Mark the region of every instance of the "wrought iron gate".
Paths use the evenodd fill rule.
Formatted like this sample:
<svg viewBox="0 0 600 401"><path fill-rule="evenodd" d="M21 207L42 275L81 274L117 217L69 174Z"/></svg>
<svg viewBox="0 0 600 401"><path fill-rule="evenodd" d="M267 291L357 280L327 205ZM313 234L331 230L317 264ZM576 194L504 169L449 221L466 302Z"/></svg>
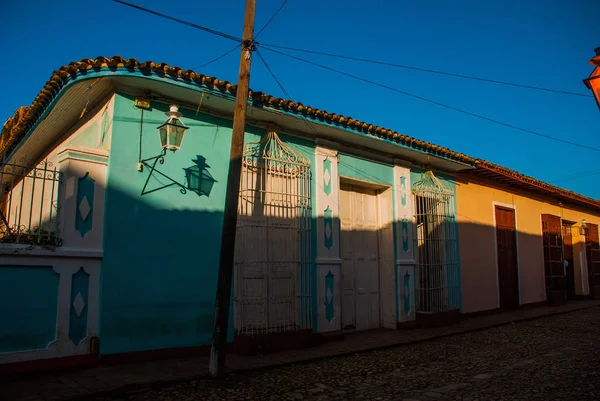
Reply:
<svg viewBox="0 0 600 401"><path fill-rule="evenodd" d="M24 158L17 163L5 163L0 165L0 243L39 245L53 248L62 245L59 233L58 216L59 207L58 198L58 190L62 175L50 161L43 161L37 165L29 163Z"/></svg>
<svg viewBox="0 0 600 401"><path fill-rule="evenodd" d="M415 182L412 189L415 209L415 220L417 227L417 257L417 310L421 312L441 312L459 308L460 300L460 282L457 253L457 240L453 191L441 182L432 172L428 171L423 174L421 180Z"/></svg>
<svg viewBox="0 0 600 401"><path fill-rule="evenodd" d="M310 163L306 157L285 145L274 131L267 133L261 142L247 144L244 153L239 196L238 221L236 240L234 281L235 287L234 309L236 334L252 335L295 330L312 327L311 254Z"/></svg>

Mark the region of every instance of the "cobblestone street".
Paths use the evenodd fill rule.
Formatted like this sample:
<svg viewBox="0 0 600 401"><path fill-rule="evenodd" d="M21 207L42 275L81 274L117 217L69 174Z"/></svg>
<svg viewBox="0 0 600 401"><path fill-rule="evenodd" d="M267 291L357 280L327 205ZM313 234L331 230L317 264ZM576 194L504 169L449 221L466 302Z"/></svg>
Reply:
<svg viewBox="0 0 600 401"><path fill-rule="evenodd" d="M592 308L570 313L411 345L259 371L239 373L220 381L204 379L139 392L92 398L97 401L128 400L385 400L585 400L600 400L600 308Z"/></svg>

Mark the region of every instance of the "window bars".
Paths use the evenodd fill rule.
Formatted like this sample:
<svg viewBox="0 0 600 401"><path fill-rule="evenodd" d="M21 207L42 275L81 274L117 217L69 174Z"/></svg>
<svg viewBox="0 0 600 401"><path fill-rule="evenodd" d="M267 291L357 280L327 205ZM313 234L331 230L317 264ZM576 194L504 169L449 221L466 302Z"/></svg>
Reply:
<svg viewBox="0 0 600 401"><path fill-rule="evenodd" d="M275 132L268 132L261 142L247 144L244 151L239 197L238 220L236 239L234 283L235 287L234 309L235 321L235 334L253 335L312 328L311 245L310 163L307 158L285 145Z"/></svg>
<svg viewBox="0 0 600 401"><path fill-rule="evenodd" d="M4 243L38 245L53 248L61 245L58 220L59 205L58 200L58 190L62 175L50 161L43 161L36 165L28 163L24 158L17 163L5 163L0 165L0 243Z"/></svg>
<svg viewBox="0 0 600 401"><path fill-rule="evenodd" d="M418 312L434 313L447 311L459 308L460 302L460 281L458 265L457 245L457 232L455 216L453 191L441 182L431 171L426 171L420 180L414 183L412 191L415 208L415 219L417 227L417 291L417 308Z"/></svg>

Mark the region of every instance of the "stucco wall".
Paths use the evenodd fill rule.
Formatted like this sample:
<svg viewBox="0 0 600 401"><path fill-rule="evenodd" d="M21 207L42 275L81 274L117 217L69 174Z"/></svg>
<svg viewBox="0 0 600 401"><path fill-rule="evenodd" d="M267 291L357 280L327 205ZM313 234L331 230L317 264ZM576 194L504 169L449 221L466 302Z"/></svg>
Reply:
<svg viewBox="0 0 600 401"><path fill-rule="evenodd" d="M38 166L38 170L30 172L27 178L14 187L12 197L5 198L5 213L11 224L34 230L38 227L60 234L61 246L51 250L38 246L8 243L0 243L0 364L88 354L92 337L97 336L102 224L107 150L110 144L113 98L108 98L94 109L87 111L68 132L53 132L50 138L31 137L44 152L40 156L10 161L21 165ZM55 174L55 169L62 174L60 185ZM80 184L84 177L89 180L83 189ZM20 173L21 168L4 167ZM87 209L81 207L84 198Z"/></svg>
<svg viewBox="0 0 600 401"><path fill-rule="evenodd" d="M551 214L573 222L581 223L582 219L586 219L589 223L600 224L600 218L588 212L561 207L542 200L534 199L523 194L513 193L505 189L492 188L481 182L457 182L457 213L459 225L463 313L499 308L495 227L494 222L494 203L515 208L517 234L520 304L540 302L546 300L544 274L544 263L541 218L541 214ZM585 254L581 260L577 254L581 247L579 234L573 229L573 237L575 252L575 279L576 293L587 293L587 266L581 266L581 261L585 261Z"/></svg>
<svg viewBox="0 0 600 401"><path fill-rule="evenodd" d="M105 224L100 345L101 354L107 354L210 344L213 320L226 185L228 172L232 121L181 108L183 122L189 127L180 150L166 155L163 164L157 164L156 170L186 186L184 169L194 165L194 160L199 156L206 158L207 170L216 181L209 195L200 196L192 191L183 194L178 186L163 187L171 182L155 173L149 182L145 195L140 194L151 169L145 167L143 172L137 171L141 111L133 106L133 96L117 94L115 98L115 116L109 166ZM168 105L153 102L150 110L144 111L144 123L142 129L142 159L160 154L159 136L156 128L166 120ZM307 141L281 136L292 146L302 151L314 161L314 156ZM264 134L264 129L247 127L246 142L258 141ZM233 313L230 313L229 340L233 340Z"/></svg>

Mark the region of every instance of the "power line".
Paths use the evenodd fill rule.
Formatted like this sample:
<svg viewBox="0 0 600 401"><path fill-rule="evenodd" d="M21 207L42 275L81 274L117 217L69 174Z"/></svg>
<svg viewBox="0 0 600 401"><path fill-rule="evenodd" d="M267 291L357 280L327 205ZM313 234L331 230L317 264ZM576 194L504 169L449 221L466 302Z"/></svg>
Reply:
<svg viewBox="0 0 600 401"><path fill-rule="evenodd" d="M120 0L112 0L115 2L137 9L160 17L191 27L225 38L231 40L241 43L243 39L218 31L214 30L210 28L189 22L173 17L139 6Z"/></svg>
<svg viewBox="0 0 600 401"><path fill-rule="evenodd" d="M284 0L282 4L281 5L271 17L263 27L259 30L258 34L256 34L254 39L256 40L265 29L273 20L284 7L288 1L289 0Z"/></svg>
<svg viewBox="0 0 600 401"><path fill-rule="evenodd" d="M467 75L436 70L406 65L374 60L367 59L359 57L348 56L325 52L315 51L285 46L266 44L261 44L265 49L268 48L281 49L307 53L325 56L357 61L380 65L413 70L449 76L504 85L529 89L583 97L592 97L591 95L580 93L560 90L530 85L527 85L492 79L472 76Z"/></svg>
<svg viewBox="0 0 600 401"><path fill-rule="evenodd" d="M577 173L565 176L556 180L550 181L551 184L561 182L567 181L573 179L586 177L595 175L600 174L600 169L595 169L597 170L592 170L579 173Z"/></svg>
<svg viewBox="0 0 600 401"><path fill-rule="evenodd" d="M267 70L280 88L284 95L288 100L293 101L291 97L287 91L283 86L279 80L271 69L266 61L261 54L257 48L256 51L255 51L259 58L265 66ZM317 133L312 124L308 121L304 115L300 114L303 120L307 125L310 130L316 135Z"/></svg>
<svg viewBox="0 0 600 401"><path fill-rule="evenodd" d="M205 67L225 57L231 53L235 50L239 48L240 46L238 43L236 46L219 56L201 65L191 68L191 70L196 70L196 69Z"/></svg>
<svg viewBox="0 0 600 401"><path fill-rule="evenodd" d="M264 31L273 20L284 7L288 0L284 0L283 2L277 10L259 31L257 35L256 34L254 39L257 39L260 34ZM225 57L235 50L240 46L236 45L235 47L212 60L206 63L192 68L192 70L196 70L196 69L205 67Z"/></svg>
<svg viewBox="0 0 600 401"><path fill-rule="evenodd" d="M555 141L590 150L600 152L600 148L596 148L589 146L554 137L497 120L478 114L474 113L436 101L417 95L368 79L310 61L276 50L263 47L266 50L324 69L364 82L380 87L411 97L433 104L477 118L510 128L534 135Z"/></svg>

